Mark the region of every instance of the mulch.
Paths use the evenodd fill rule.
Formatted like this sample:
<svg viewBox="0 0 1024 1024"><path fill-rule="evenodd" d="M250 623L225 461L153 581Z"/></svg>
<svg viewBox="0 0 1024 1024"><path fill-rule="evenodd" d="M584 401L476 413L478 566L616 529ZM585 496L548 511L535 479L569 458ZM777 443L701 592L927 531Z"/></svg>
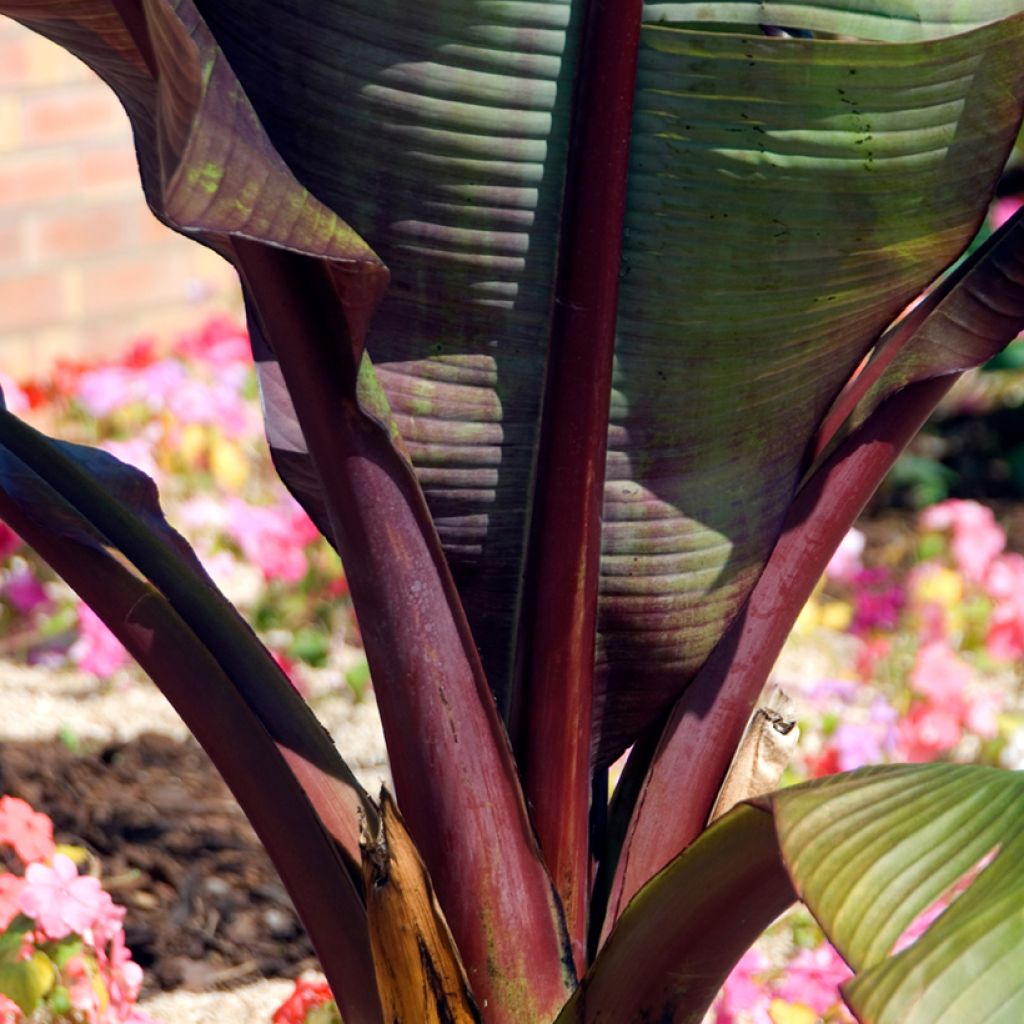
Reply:
<svg viewBox="0 0 1024 1024"><path fill-rule="evenodd" d="M82 846L96 856L105 888L126 908L126 942L145 972L144 995L171 988L210 991L269 977L292 977L317 966L312 947L272 866L244 816L203 751L192 741L181 742L157 734L144 734L131 742L105 744L87 752L70 750L60 741L0 742L0 792L21 797L53 819L57 841Z"/></svg>

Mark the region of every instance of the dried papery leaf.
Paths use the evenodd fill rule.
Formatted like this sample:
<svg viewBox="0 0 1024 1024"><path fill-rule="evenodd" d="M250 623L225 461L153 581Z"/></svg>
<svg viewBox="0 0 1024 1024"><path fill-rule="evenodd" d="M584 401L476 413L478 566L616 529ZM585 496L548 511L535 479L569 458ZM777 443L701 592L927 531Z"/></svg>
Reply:
<svg viewBox="0 0 1024 1024"><path fill-rule="evenodd" d="M737 751L709 819L710 824L740 802L767 794L776 788L799 740L800 732L795 716L795 707L792 701L782 690L773 687L765 701L755 712Z"/></svg>
<svg viewBox="0 0 1024 1024"><path fill-rule="evenodd" d="M431 881L389 792L381 790L381 825L378 835L363 838L363 868L372 951L382 1006L386 1021L435 1024L480 1024L481 1017L469 988L468 980L449 928L437 902Z"/></svg>

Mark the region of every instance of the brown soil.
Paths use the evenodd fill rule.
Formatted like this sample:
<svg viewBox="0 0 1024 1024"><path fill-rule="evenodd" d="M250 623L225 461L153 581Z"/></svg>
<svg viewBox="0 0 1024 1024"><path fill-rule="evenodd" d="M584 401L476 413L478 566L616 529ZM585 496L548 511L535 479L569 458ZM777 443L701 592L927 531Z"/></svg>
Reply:
<svg viewBox="0 0 1024 1024"><path fill-rule="evenodd" d="M87 753L70 751L60 741L0 742L0 792L21 797L53 818L57 841L83 846L97 857L105 887L127 910L125 925L128 944L145 973L145 993L180 987L203 992L267 977L293 977L316 965L311 945L274 870L249 825L205 754L193 741L182 742L155 734L144 734L131 742L102 745Z"/></svg>

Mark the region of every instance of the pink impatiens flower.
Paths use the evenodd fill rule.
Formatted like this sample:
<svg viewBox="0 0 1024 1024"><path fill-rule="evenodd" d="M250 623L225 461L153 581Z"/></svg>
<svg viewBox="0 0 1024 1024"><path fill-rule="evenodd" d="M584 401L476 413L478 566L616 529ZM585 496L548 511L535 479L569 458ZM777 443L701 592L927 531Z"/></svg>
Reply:
<svg viewBox="0 0 1024 1024"><path fill-rule="evenodd" d="M35 811L26 801L16 797L5 795L0 798L0 842L12 846L18 857L26 864L39 860L44 860L50 857L54 850L53 825L48 815Z"/></svg>
<svg viewBox="0 0 1024 1024"><path fill-rule="evenodd" d="M4 561L12 554L20 548L22 544L20 536L13 531L6 523L0 522L0 561Z"/></svg>
<svg viewBox="0 0 1024 1024"><path fill-rule="evenodd" d="M861 559L866 543L865 535L855 528L851 528L846 534L827 565L825 572L830 579L840 582L850 582L854 576L864 568Z"/></svg>
<svg viewBox="0 0 1024 1024"><path fill-rule="evenodd" d="M990 566L985 581L985 590L995 603L986 638L986 650L992 658L1002 661L1013 660L1024 656L1024 556L1012 553L1002 555L994 560Z"/></svg>
<svg viewBox="0 0 1024 1024"><path fill-rule="evenodd" d="M78 640L72 645L70 655L80 669L90 673L101 679L107 679L117 670L129 662L129 656L126 650L99 617L84 602L78 605L78 615L80 632Z"/></svg>
<svg viewBox="0 0 1024 1024"><path fill-rule="evenodd" d="M839 986L852 977L852 971L830 944L825 943L815 949L801 949L788 966L786 976L776 988L779 997L789 1003L801 1004L808 1007L821 1016L825 1015L840 1003Z"/></svg>
<svg viewBox="0 0 1024 1024"><path fill-rule="evenodd" d="M0 879L0 932L4 931L14 918L20 911L20 897L24 884L24 879L13 874L1 874Z"/></svg>
<svg viewBox="0 0 1024 1024"><path fill-rule="evenodd" d="M928 762L953 749L960 740L963 730L959 709L951 709L929 703L915 704L907 716L900 720L898 727L900 743L906 760L912 762Z"/></svg>
<svg viewBox="0 0 1024 1024"><path fill-rule="evenodd" d="M43 585L30 570L26 569L13 573L3 586L3 595L20 614L29 615L35 610L49 603L49 598Z"/></svg>
<svg viewBox="0 0 1024 1024"><path fill-rule="evenodd" d="M59 940L72 933L81 935L94 925L108 911L109 895L102 890L99 880L91 876L80 876L73 861L64 854L56 853L53 857L51 867L41 863L29 864L25 874L25 885L20 895L20 911L33 919L49 939Z"/></svg>
<svg viewBox="0 0 1024 1024"><path fill-rule="evenodd" d="M320 535L306 514L294 500L289 499L274 506L257 506L238 500L232 502L229 532L248 560L260 568L267 580L279 580L285 583L296 583L303 579L308 569L305 547Z"/></svg>
<svg viewBox="0 0 1024 1024"><path fill-rule="evenodd" d="M739 960L726 980L710 1017L714 1024L737 1024L741 1019L757 1024L771 1024L768 1009L770 995L766 984L756 976L767 972L770 966L768 960L760 950L751 947Z"/></svg>
<svg viewBox="0 0 1024 1024"><path fill-rule="evenodd" d="M971 667L954 653L944 642L934 642L923 645L919 650L909 677L910 684L916 692L948 707L955 705L960 708L965 702L965 690L973 675Z"/></svg>
<svg viewBox="0 0 1024 1024"><path fill-rule="evenodd" d="M958 568L967 580L974 583L981 583L993 560L1005 549L1006 539L1005 533L995 520L992 510L974 501L951 499L925 509L920 516L920 524L926 529L940 531L952 531L951 551Z"/></svg>

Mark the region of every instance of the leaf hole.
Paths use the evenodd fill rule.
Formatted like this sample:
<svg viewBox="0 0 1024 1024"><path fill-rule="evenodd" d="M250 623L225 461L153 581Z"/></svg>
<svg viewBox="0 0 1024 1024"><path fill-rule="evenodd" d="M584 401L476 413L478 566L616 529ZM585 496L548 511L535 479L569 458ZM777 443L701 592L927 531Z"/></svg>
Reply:
<svg viewBox="0 0 1024 1024"><path fill-rule="evenodd" d="M980 874L996 857L1000 848L998 843L965 871L931 904L922 911L907 927L894 944L890 955L897 954L910 946L927 931L934 923L971 885Z"/></svg>

